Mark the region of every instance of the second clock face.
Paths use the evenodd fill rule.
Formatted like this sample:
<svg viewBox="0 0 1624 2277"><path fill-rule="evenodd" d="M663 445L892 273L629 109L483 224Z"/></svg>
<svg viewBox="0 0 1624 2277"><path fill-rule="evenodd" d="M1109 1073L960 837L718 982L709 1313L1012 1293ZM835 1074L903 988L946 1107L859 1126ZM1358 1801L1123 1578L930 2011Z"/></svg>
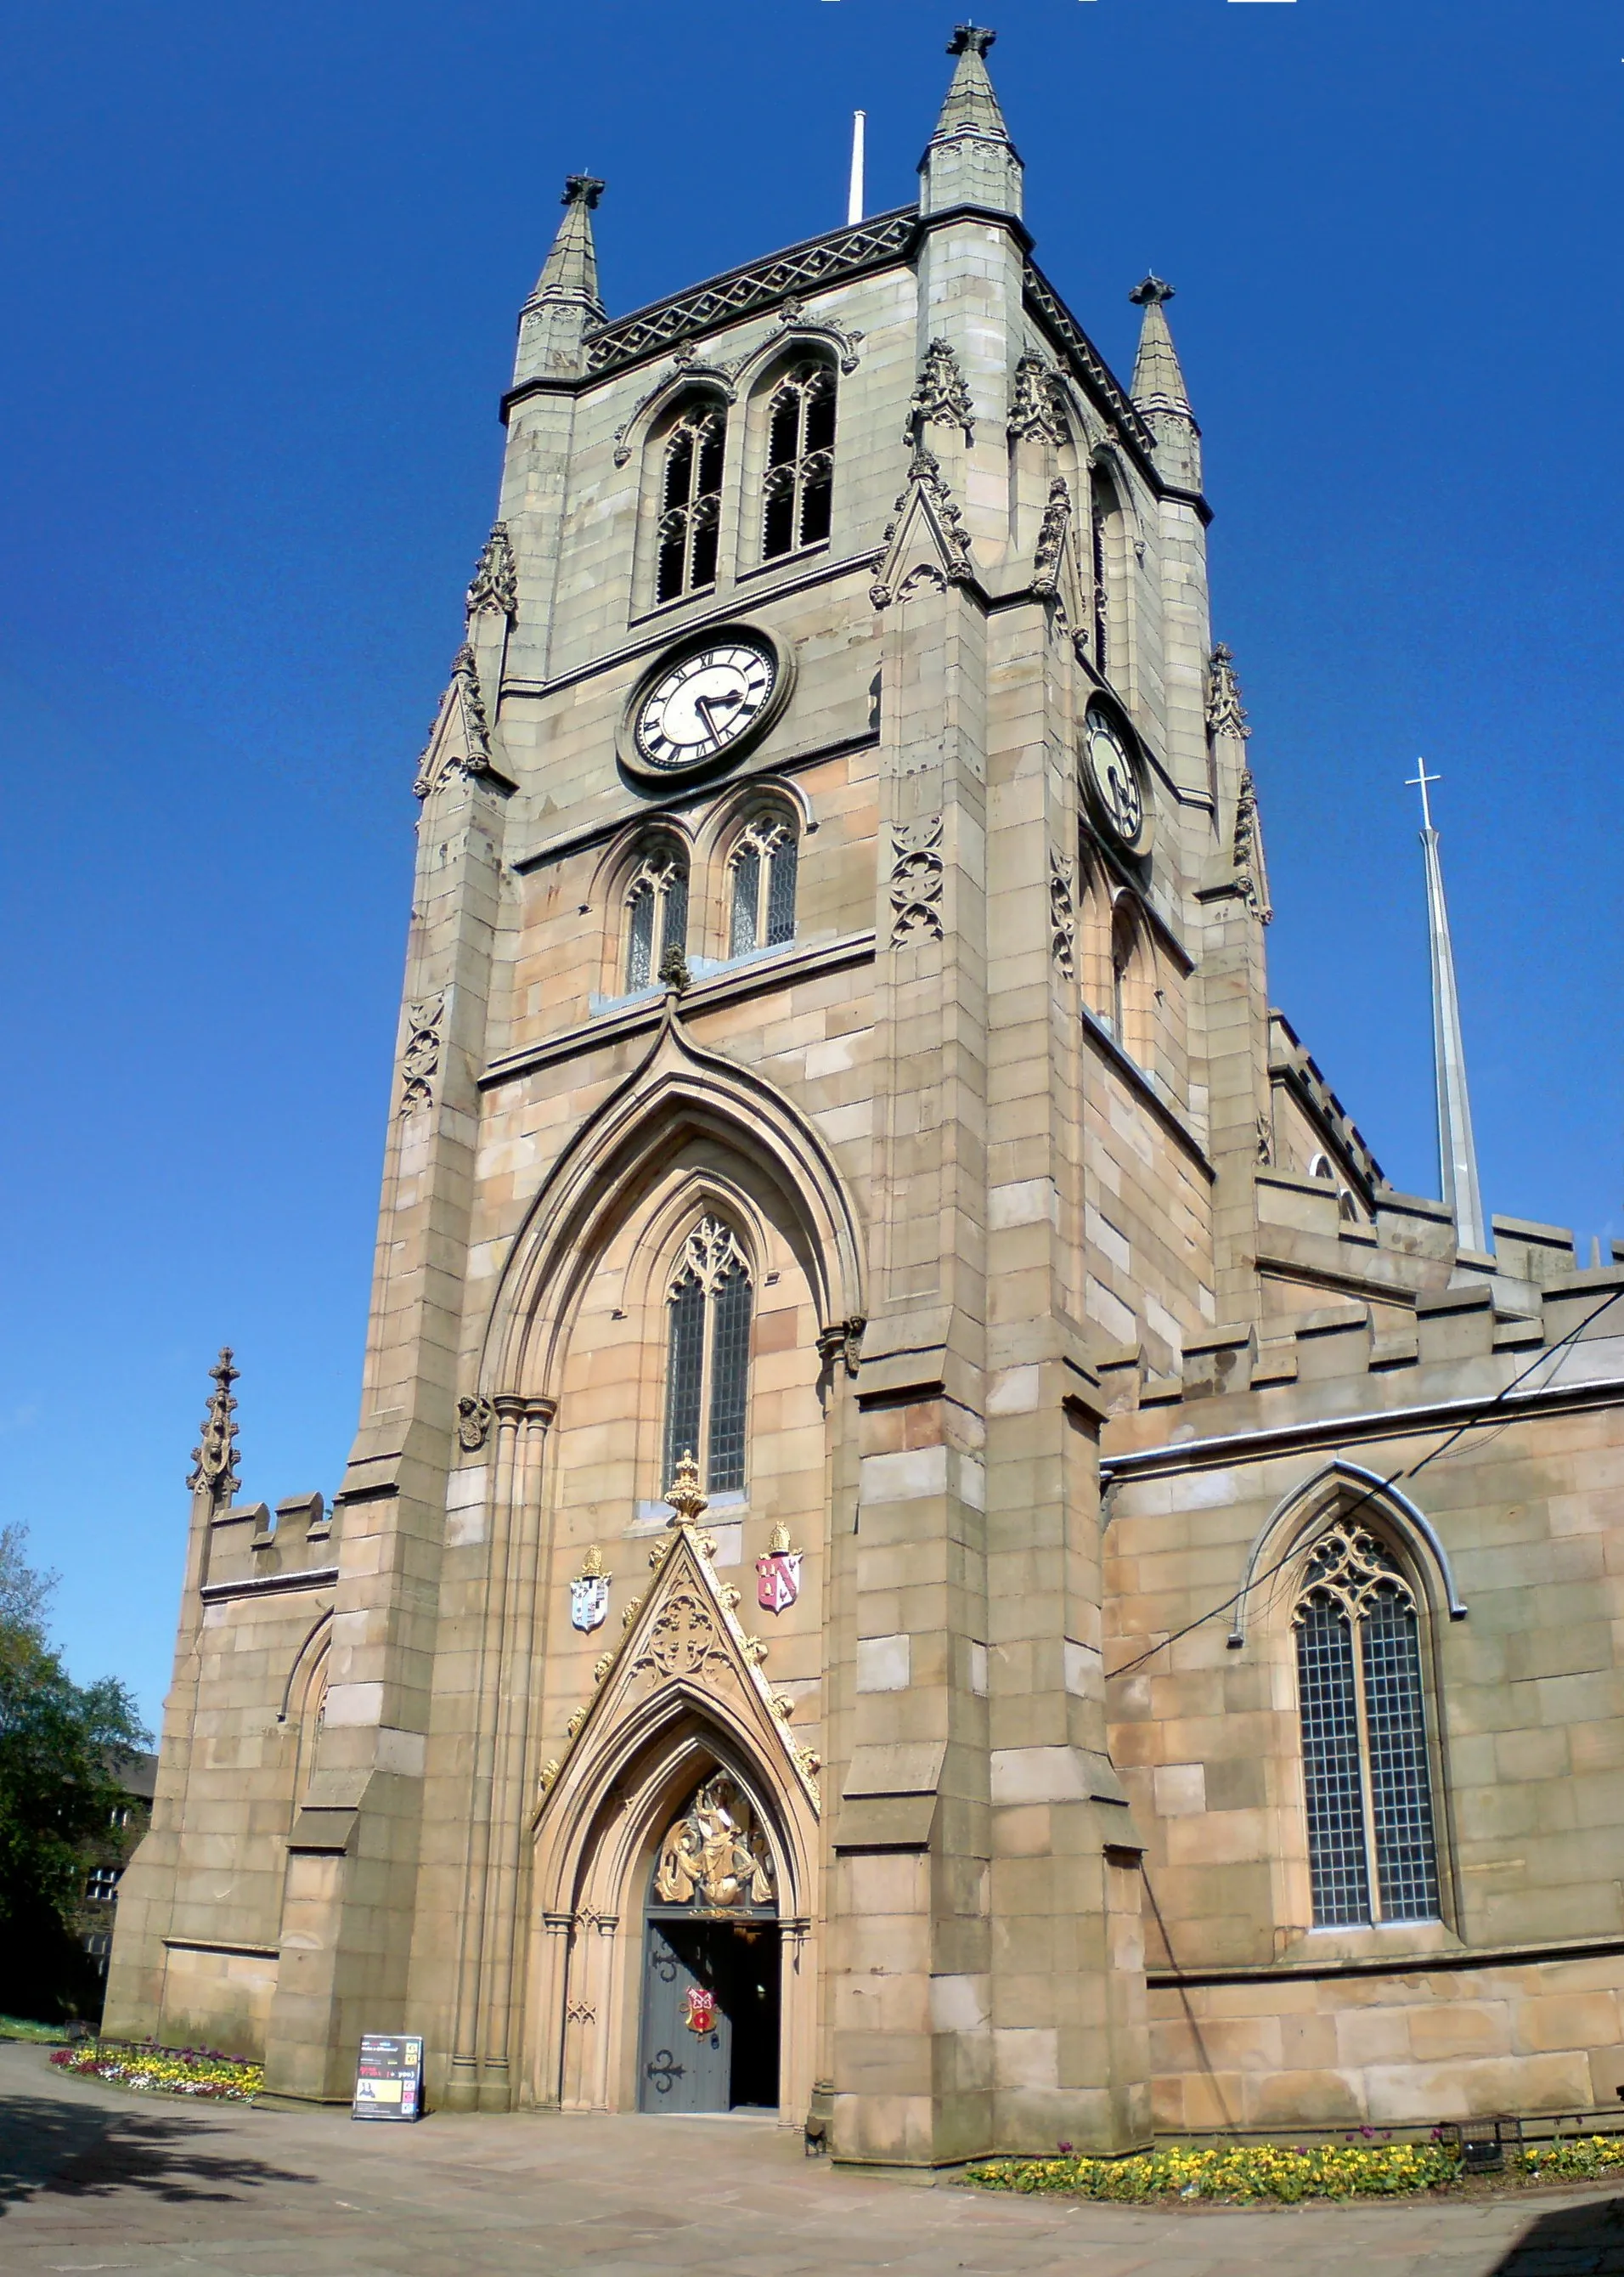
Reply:
<svg viewBox="0 0 1624 2277"><path fill-rule="evenodd" d="M733 639L691 651L655 682L639 704L632 727L638 753L649 766L674 770L703 764L727 750L756 721L772 697L778 674L777 660L770 648Z"/></svg>
<svg viewBox="0 0 1624 2277"><path fill-rule="evenodd" d="M1091 708L1087 716L1084 737L1084 764L1088 785L1100 819L1127 851L1142 853L1150 837L1149 819L1139 771L1121 734L1104 711Z"/></svg>

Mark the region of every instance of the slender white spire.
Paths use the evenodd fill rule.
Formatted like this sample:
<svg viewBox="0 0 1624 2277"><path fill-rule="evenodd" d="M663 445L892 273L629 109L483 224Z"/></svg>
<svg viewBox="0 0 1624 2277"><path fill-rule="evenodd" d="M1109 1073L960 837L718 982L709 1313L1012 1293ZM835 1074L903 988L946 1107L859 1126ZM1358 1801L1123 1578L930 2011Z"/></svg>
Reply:
<svg viewBox="0 0 1624 2277"><path fill-rule="evenodd" d="M865 199L865 143L866 111L860 109L854 111L852 151L848 193L847 225L854 226L864 219Z"/></svg>
<svg viewBox="0 0 1624 2277"><path fill-rule="evenodd" d="M1429 787L1442 778L1428 774L1423 759L1410 784L1420 788L1423 811L1423 845L1428 899L1431 965L1438 1131L1442 1199L1453 1214L1460 1247L1482 1253L1492 1251L1492 1239L1482 1203L1469 1105L1456 979L1438 849L1439 841L1430 813Z"/></svg>

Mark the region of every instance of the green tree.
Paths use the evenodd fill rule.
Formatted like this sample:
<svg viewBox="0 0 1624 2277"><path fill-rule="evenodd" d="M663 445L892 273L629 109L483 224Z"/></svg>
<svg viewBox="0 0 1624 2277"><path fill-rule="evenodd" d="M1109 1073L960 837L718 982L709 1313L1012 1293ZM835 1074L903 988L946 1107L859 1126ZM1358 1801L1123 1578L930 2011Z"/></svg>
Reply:
<svg viewBox="0 0 1624 2277"><path fill-rule="evenodd" d="M113 1768L121 1758L150 1745L128 1690L110 1677L82 1687L72 1680L48 1640L44 1616L57 1577L33 1569L26 1556L27 1529L11 1525L0 1530L0 2009L50 2018L95 2002L94 1983L72 1932L72 1918L80 1894L87 1848L103 1832L124 1796Z"/></svg>

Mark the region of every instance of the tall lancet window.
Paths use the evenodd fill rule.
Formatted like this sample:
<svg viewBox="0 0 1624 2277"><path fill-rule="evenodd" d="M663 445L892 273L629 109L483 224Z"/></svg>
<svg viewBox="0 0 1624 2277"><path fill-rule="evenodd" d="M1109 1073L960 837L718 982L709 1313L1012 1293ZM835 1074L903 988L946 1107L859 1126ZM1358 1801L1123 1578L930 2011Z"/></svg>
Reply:
<svg viewBox="0 0 1624 2277"><path fill-rule="evenodd" d="M663 844L646 850L633 872L626 895L626 986L630 992L652 986L671 951L686 948L687 926L688 870L686 858L679 849Z"/></svg>
<svg viewBox="0 0 1624 2277"><path fill-rule="evenodd" d="M725 435L725 412L718 403L699 401L682 413L669 431L664 444L656 585L656 599L664 601L711 586L716 580Z"/></svg>
<svg viewBox="0 0 1624 2277"><path fill-rule="evenodd" d="M776 389L770 400L763 514L763 558L774 559L827 537L831 529L836 396L835 377L826 363L810 361L793 369Z"/></svg>
<svg viewBox="0 0 1624 2277"><path fill-rule="evenodd" d="M1438 1919L1439 1889L1416 1600L1393 1557L1383 1543L1349 1521L1339 1520L1315 1543L1294 1615L1309 1863L1316 1926Z"/></svg>
<svg viewBox="0 0 1624 2277"><path fill-rule="evenodd" d="M752 1294L748 1267L735 1237L725 1222L707 1214L688 1236L668 1292L669 1326L666 1421L662 1487L670 1481L685 1454L694 1454L709 1494L740 1490L745 1483L745 1438Z"/></svg>
<svg viewBox="0 0 1624 2277"><path fill-rule="evenodd" d="M798 849L795 834L788 819L770 813L755 818L745 826L728 861L731 878L729 954L738 957L759 948L784 944L794 938Z"/></svg>

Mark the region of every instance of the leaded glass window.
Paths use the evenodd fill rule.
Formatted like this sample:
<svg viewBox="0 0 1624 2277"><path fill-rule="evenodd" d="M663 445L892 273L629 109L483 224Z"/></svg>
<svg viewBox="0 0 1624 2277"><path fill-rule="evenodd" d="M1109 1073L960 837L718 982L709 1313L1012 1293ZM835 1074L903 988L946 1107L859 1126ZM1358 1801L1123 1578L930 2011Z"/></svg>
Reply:
<svg viewBox="0 0 1624 2277"><path fill-rule="evenodd" d="M786 943L794 938L798 849L794 832L787 821L773 815L751 820L741 834L730 858L731 879L729 954L736 957L759 948Z"/></svg>
<svg viewBox="0 0 1624 2277"><path fill-rule="evenodd" d="M770 560L826 538L831 529L836 391L834 374L825 363L813 362L800 365L788 374L772 395L769 411L768 463L764 484L763 552Z"/></svg>
<svg viewBox="0 0 1624 2277"><path fill-rule="evenodd" d="M752 1291L748 1268L733 1232L722 1221L707 1214L687 1237L668 1291L669 1324L666 1420L662 1487L672 1478L684 1455L694 1455L709 1494L740 1490L745 1484L745 1450Z"/></svg>
<svg viewBox="0 0 1624 2277"><path fill-rule="evenodd" d="M667 435L664 449L656 587L656 599L664 601L710 586L716 581L726 414L719 405L698 404L682 415Z"/></svg>
<svg viewBox="0 0 1624 2277"><path fill-rule="evenodd" d="M634 870L626 894L626 986L629 993L651 986L672 950L683 951L687 941L688 875L686 860L677 849L662 846L645 854Z"/></svg>
<svg viewBox="0 0 1624 2277"><path fill-rule="evenodd" d="M1313 1546L1294 1618L1310 1877L1317 1927L1436 1919L1439 1914L1439 1890L1417 1609L1413 1593L1393 1554L1377 1538L1347 1521L1338 1520Z"/></svg>

